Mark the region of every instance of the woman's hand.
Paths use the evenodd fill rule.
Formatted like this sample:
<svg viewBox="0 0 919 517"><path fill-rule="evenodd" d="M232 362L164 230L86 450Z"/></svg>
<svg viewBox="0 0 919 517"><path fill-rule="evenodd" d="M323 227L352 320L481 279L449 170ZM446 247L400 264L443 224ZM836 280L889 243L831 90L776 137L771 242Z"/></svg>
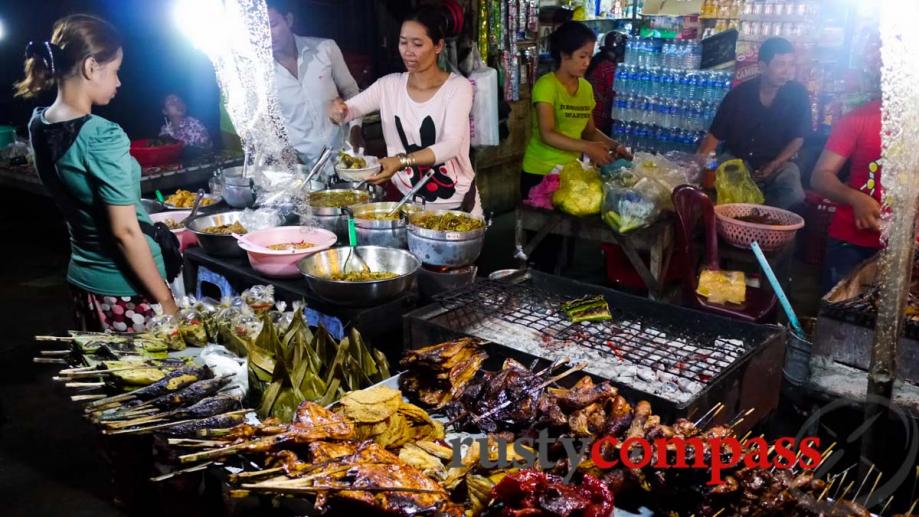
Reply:
<svg viewBox="0 0 919 517"><path fill-rule="evenodd" d="M374 184L381 184L391 179L392 176L397 172L403 168L399 157L387 157L380 159L381 171L367 180Z"/></svg>
<svg viewBox="0 0 919 517"><path fill-rule="evenodd" d="M347 118L349 111L347 104L340 98L336 98L329 103L328 114L329 118L336 124L342 124Z"/></svg>
<svg viewBox="0 0 919 517"><path fill-rule="evenodd" d="M626 146L620 144L615 148L615 152L618 158L623 158L629 160L633 160L633 156Z"/></svg>
<svg viewBox="0 0 919 517"><path fill-rule="evenodd" d="M174 316L178 314L179 309L174 299L170 296L169 298L161 301L160 304L163 311L166 314Z"/></svg>
<svg viewBox="0 0 919 517"><path fill-rule="evenodd" d="M584 153L589 157L591 162L599 166L605 165L611 163L613 160L610 147L606 142L590 141L589 142L585 142Z"/></svg>

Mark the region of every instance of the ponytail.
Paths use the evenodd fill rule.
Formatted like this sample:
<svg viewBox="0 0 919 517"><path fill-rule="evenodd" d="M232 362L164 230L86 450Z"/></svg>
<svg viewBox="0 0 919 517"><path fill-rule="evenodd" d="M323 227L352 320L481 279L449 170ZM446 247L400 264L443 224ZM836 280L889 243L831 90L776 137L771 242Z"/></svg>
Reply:
<svg viewBox="0 0 919 517"><path fill-rule="evenodd" d="M77 14L58 20L55 24L50 41L38 42L30 42L26 48L24 71L24 78L14 85L16 97L31 98L56 85L60 80L77 74L84 60L91 57L103 64L114 60L121 46L121 39L114 27L104 20L91 15Z"/></svg>

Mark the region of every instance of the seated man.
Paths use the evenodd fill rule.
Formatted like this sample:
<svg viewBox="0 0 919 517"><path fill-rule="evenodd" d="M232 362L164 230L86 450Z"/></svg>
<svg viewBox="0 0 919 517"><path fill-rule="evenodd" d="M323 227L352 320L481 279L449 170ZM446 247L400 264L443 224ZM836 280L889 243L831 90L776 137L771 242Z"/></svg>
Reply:
<svg viewBox="0 0 919 517"><path fill-rule="evenodd" d="M785 209L793 209L804 201L805 196L798 167L793 161L812 127L809 95L803 85L792 80L794 72L794 49L790 42L781 38L771 38L762 43L759 52L761 75L738 86L728 93L719 107L711 127L697 152L705 158L724 141L726 154L720 161L735 158L744 159L763 193L767 205Z"/></svg>

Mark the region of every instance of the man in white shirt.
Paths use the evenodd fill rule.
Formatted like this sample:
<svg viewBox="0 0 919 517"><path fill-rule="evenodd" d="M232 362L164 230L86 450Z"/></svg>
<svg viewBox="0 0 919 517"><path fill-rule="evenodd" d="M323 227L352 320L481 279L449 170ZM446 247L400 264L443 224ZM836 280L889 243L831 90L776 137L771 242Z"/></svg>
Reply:
<svg viewBox="0 0 919 517"><path fill-rule="evenodd" d="M347 99L359 93L360 89L348 69L341 52L334 40L299 36L292 33L293 15L286 0L268 0L268 12L271 31L273 56L275 60L275 80L278 99L282 115L285 119L288 137L300 160L309 165L317 160L324 146L340 146L340 128L329 120L326 108L332 100L339 97ZM353 147L364 147L360 121L353 121L350 126L349 139Z"/></svg>

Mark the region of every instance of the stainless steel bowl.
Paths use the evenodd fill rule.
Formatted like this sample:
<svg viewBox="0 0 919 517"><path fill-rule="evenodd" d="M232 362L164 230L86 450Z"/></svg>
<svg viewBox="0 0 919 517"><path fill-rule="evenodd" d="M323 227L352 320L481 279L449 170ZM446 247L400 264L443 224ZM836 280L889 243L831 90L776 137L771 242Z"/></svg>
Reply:
<svg viewBox="0 0 919 517"><path fill-rule="evenodd" d="M478 259L484 244L485 227L467 232L445 231L425 229L412 223L425 214L433 214L437 215L452 213L477 219L485 223L484 218L459 211L429 210L409 215L407 231L407 239L408 249L414 254L425 264L447 267L459 267L471 265Z"/></svg>
<svg viewBox="0 0 919 517"><path fill-rule="evenodd" d="M334 281L329 278L334 274L342 272L350 252L350 247L341 247L325 250L306 257L298 263L298 268L305 278L309 286L317 295L331 303L347 306L370 306L394 299L411 288L420 265L419 260L410 253L404 250L375 246L359 246L354 248L354 252L358 253L373 272L387 271L399 274L395 278L384 280L360 282ZM357 257L351 259L350 268L360 268L361 262Z"/></svg>
<svg viewBox="0 0 919 517"><path fill-rule="evenodd" d="M394 220L381 220L367 217L374 214L387 214L399 204L395 202L377 202L358 205L352 208L354 216L358 242L363 245L371 245L407 249L407 236L405 215L422 210L419 205L406 203L401 209L399 218Z"/></svg>
<svg viewBox="0 0 919 517"><path fill-rule="evenodd" d="M167 210L163 204L156 200L143 198L140 202L148 214L159 213Z"/></svg>
<svg viewBox="0 0 919 517"><path fill-rule="evenodd" d="M195 234L199 243L207 254L217 257L243 257L247 254L239 247L235 238L231 235L222 235L207 233L202 230L210 227L227 224L231 224L240 220L241 211L233 211L199 216L186 223L186 228Z"/></svg>
<svg viewBox="0 0 919 517"><path fill-rule="evenodd" d="M360 201L346 206L351 207L367 203L370 198L370 194L366 190L344 189L329 189L312 193L310 195L310 204L313 215L322 216L343 216L342 207L321 207L313 204L314 197L327 193L349 193L356 194L360 199Z"/></svg>

